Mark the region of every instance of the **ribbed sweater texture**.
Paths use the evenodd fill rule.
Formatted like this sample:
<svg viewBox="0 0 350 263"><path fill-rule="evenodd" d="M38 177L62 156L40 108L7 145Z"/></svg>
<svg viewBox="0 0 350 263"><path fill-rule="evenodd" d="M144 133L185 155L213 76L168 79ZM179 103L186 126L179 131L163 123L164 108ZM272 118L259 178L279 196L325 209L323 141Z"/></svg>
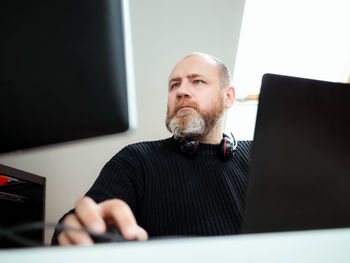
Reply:
<svg viewBox="0 0 350 263"><path fill-rule="evenodd" d="M200 144L198 153L193 159L184 155L180 150L178 142L172 137L164 140L137 143L127 146L120 151L105 165L97 179L86 195L90 197L98 203L108 199L119 198L125 201L131 208L136 218L138 224L148 232L150 238L161 236L203 236L235 234L239 233L244 204L251 145L251 141L238 141L238 145L234 156L228 160L221 160L218 156L218 145ZM53 244L57 244L57 231L53 237Z"/></svg>

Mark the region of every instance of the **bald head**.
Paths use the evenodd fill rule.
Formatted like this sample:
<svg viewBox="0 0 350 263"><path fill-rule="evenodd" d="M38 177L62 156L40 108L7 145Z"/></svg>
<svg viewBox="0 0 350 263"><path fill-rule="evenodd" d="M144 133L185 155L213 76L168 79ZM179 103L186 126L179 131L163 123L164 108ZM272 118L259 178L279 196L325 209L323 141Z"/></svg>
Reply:
<svg viewBox="0 0 350 263"><path fill-rule="evenodd" d="M201 57L209 62L214 64L217 66L218 74L219 79L222 87L223 88L227 87L231 85L231 74L228 68L222 61L215 57L205 53L198 52L194 52L187 55L182 59L184 59L195 56L197 56Z"/></svg>

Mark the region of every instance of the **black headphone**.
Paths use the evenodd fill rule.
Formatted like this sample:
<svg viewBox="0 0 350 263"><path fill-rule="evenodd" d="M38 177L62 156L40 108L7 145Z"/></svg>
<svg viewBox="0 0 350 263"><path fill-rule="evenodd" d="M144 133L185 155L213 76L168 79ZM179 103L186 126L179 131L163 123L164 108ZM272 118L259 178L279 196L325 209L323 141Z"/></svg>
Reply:
<svg viewBox="0 0 350 263"><path fill-rule="evenodd" d="M237 146L237 142L234 137L232 133L231 132L232 139L228 136L225 134L223 134L223 138L220 143L218 147L218 154L219 158L223 160L227 160L231 158L234 154L236 150ZM179 143L181 152L186 156L191 158L195 157L198 151L200 142L197 140L185 140L187 139L182 138Z"/></svg>

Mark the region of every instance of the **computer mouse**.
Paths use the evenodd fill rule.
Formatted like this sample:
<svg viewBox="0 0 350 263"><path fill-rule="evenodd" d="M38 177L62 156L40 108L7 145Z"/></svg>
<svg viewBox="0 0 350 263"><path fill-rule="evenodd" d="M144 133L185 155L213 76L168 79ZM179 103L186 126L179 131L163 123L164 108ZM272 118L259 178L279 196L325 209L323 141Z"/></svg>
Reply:
<svg viewBox="0 0 350 263"><path fill-rule="evenodd" d="M91 238L93 239L94 243L101 243L120 242L124 242L135 241L133 240L128 240L124 238L119 230L116 226L112 226L108 225L107 228L106 232L102 234L90 234Z"/></svg>

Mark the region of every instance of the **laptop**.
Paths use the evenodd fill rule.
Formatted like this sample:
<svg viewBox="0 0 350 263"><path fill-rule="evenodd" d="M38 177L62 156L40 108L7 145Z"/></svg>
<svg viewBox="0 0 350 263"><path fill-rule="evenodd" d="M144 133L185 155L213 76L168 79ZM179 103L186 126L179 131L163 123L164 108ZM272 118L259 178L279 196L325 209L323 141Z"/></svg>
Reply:
<svg viewBox="0 0 350 263"><path fill-rule="evenodd" d="M243 233L254 233L350 227L350 84L337 83L270 74L263 76L259 101L255 132L249 173L245 208L241 231Z"/></svg>

